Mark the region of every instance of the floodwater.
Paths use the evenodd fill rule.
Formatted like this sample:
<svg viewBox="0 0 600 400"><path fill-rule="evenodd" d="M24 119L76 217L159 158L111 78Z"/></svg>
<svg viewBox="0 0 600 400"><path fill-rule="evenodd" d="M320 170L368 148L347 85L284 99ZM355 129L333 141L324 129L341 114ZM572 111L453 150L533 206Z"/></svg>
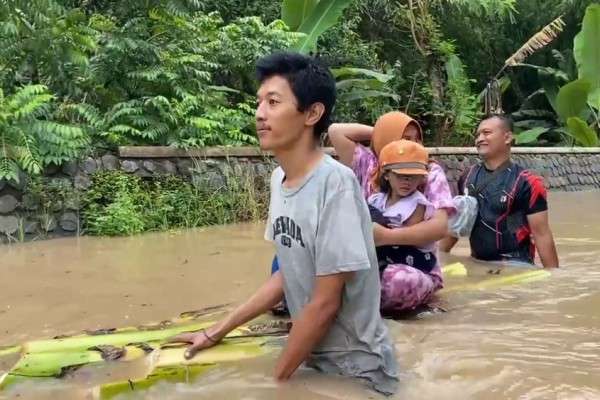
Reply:
<svg viewBox="0 0 600 400"><path fill-rule="evenodd" d="M403 373L398 399L600 399L600 220L598 192L550 193L551 223L559 250L562 267L545 280L503 288L440 293L448 312L400 322L388 321L397 345L398 357ZM262 238L261 225L236 225L173 233L151 234L126 238L73 238L21 244L0 247L0 346L90 329L127 326L169 319L184 311L219 304L238 303L248 297L268 275L273 250ZM300 370L288 384L276 384L270 377L277 353L249 360L224 364L187 384L161 384L143 393L125 395L121 398L151 399L377 399L381 397L349 379L323 376L309 370ZM467 243L462 243L453 256L447 257L446 262L463 261L471 274L484 276L491 266L476 263L468 258Z"/></svg>

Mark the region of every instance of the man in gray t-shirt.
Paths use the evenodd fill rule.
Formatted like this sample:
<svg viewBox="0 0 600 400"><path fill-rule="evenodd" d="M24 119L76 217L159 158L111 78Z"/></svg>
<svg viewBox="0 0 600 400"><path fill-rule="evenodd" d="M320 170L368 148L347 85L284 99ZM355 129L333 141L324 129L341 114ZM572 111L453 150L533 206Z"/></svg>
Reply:
<svg viewBox="0 0 600 400"><path fill-rule="evenodd" d="M275 368L275 379L286 381L302 363L325 372L365 379L378 391L389 395L395 391L398 380L394 348L387 329L379 314L380 284L370 216L357 182L351 170L324 154L318 145L321 134L326 130L335 101L335 82L330 71L312 58L294 53L279 53L261 59L256 66L260 85L257 95L256 126L261 148L272 152L281 166L273 172L271 183L271 199L266 237L274 243L281 268L249 299L224 319L207 330L177 336L172 340L192 343L185 355L190 359L198 351L215 345L230 331L270 309L286 296L293 321L289 337Z"/></svg>
<svg viewBox="0 0 600 400"><path fill-rule="evenodd" d="M357 181L352 171L325 154L318 165L300 184L293 188L283 187L284 171L278 167L272 174L271 185L270 209L265 238L274 242L283 278L284 292L292 318L300 314L305 305L311 301L316 277L353 271L353 276L345 282L342 293L342 301L336 317L329 330L314 349L307 363L315 368L330 372L368 379L379 392L392 393L397 382L396 360L386 327L379 314L380 298L380 284L370 216Z"/></svg>

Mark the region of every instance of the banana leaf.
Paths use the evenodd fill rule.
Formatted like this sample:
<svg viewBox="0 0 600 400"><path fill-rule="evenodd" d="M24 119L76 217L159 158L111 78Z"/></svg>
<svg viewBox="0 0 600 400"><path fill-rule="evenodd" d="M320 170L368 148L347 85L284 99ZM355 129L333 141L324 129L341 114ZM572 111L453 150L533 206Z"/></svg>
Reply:
<svg viewBox="0 0 600 400"><path fill-rule="evenodd" d="M315 49L319 37L323 33L337 22L346 7L352 3L352 0L320 0L312 12L302 23L297 31L307 34L297 42L295 46L296 50L302 53L307 53Z"/></svg>
<svg viewBox="0 0 600 400"><path fill-rule="evenodd" d="M594 4L587 7L583 21L581 30L574 39L574 55L576 62L580 79L585 79L590 83L592 89L600 88L600 4Z"/></svg>
<svg viewBox="0 0 600 400"><path fill-rule="evenodd" d="M281 18L292 31L296 31L314 10L319 1L320 0L283 0L281 8Z"/></svg>
<svg viewBox="0 0 600 400"><path fill-rule="evenodd" d="M567 120L567 133L577 141L581 145L587 147L595 147L599 145L599 141L597 133L583 120L577 117L572 117Z"/></svg>
<svg viewBox="0 0 600 400"><path fill-rule="evenodd" d="M587 108L587 99L592 87L590 81L579 79L569 83L560 88L556 100L556 106L557 112L561 119L565 121L572 117L581 117Z"/></svg>

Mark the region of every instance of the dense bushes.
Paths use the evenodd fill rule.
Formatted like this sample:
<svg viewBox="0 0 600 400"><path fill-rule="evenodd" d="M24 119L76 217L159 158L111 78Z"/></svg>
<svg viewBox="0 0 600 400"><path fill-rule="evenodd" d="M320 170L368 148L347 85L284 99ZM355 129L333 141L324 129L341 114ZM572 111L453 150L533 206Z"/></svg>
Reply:
<svg viewBox="0 0 600 400"><path fill-rule="evenodd" d="M200 179L197 186L177 176L166 176L149 180L144 180L136 176L117 171L100 171L93 176L91 188L82 195L82 212L85 232L94 235L128 235L148 231L156 231L240 222L255 221L265 219L268 206L267 189L250 175L245 173L227 176L225 185L213 189Z"/></svg>

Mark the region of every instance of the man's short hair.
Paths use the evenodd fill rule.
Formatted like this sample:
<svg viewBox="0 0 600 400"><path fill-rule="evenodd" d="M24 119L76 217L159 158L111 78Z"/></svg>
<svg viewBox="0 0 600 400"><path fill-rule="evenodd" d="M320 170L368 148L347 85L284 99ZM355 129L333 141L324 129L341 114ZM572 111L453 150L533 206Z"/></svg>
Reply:
<svg viewBox="0 0 600 400"><path fill-rule="evenodd" d="M336 99L336 91L335 80L329 69L314 58L297 53L289 52L280 52L261 58L257 63L256 70L258 79L261 83L270 77L278 75L284 77L288 82L298 102L298 110L304 113L313 103L322 103L324 107L324 112L321 118L314 127L314 135L318 140L322 133L326 131L331 123L331 117Z"/></svg>
<svg viewBox="0 0 600 400"><path fill-rule="evenodd" d="M480 123L486 120L490 119L495 118L499 119L502 123L505 130L507 131L514 132L514 123L511 117L506 114L494 113L493 113L485 115L481 120Z"/></svg>

